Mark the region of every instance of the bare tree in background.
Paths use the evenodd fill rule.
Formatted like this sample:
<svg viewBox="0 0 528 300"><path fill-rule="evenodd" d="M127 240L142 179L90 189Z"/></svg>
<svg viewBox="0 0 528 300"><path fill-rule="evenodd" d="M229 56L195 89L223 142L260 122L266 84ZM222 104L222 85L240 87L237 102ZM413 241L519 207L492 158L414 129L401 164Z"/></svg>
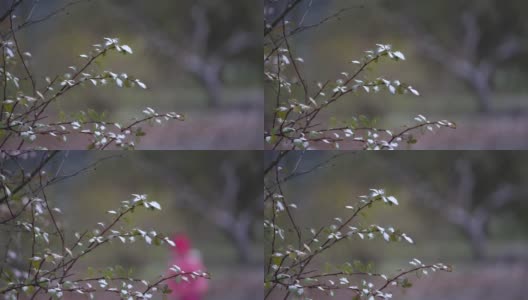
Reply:
<svg viewBox="0 0 528 300"><path fill-rule="evenodd" d="M240 7L228 1L218 2L223 4L230 12L231 17L227 19L215 18L215 6L203 1L187 1L179 4L186 13L184 17L179 18L177 26L182 27L182 31L178 33L161 32L156 27L154 20L148 20L140 15L140 12L125 3L113 6L114 10L122 17L127 19L144 32L149 44L156 48L162 55L176 59L180 67L193 77L206 93L209 106L215 108L223 104L224 80L223 81L225 67L232 63L249 51L260 49L261 45L260 37L251 31L252 29L244 26L243 22L237 26L235 20L241 19L244 12L239 11ZM134 21L141 18L141 22Z"/></svg>
<svg viewBox="0 0 528 300"><path fill-rule="evenodd" d="M445 71L465 84L475 96L479 112L488 113L493 112L494 77L505 64L526 52L527 48L522 39L522 33L509 15L515 9L508 5L504 9L498 6L505 4L501 1L492 1L491 8L482 3L466 5L464 9L452 9L453 17L458 21L455 28L447 29L455 40L451 41L447 39L445 33L438 30L428 30L427 17L420 18L417 14L418 10L412 12L407 9L400 11L391 9L386 12L394 24L398 25L411 40L417 49L425 58L439 64Z"/></svg>
<svg viewBox="0 0 528 300"><path fill-rule="evenodd" d="M469 241L473 257L477 260L487 259L487 243L489 236L489 227L493 217L498 211L517 200L518 188L512 183L506 180L498 183L483 197L477 193L477 189L483 189L478 181L474 163L466 159L458 159L454 165L455 176L452 177L450 188L440 189L426 180L417 172L408 167L400 168L400 178L415 186L414 192L415 200L423 207L435 210L449 223L459 228Z"/></svg>
<svg viewBox="0 0 528 300"><path fill-rule="evenodd" d="M251 251L254 240L254 228L261 224L263 207L261 199L262 185L261 169L250 163L225 160L220 165L219 173L222 188L216 195L214 199L209 199L200 191L199 187L183 174L179 174L169 180L177 182L177 206L190 210L205 221L220 229L231 241L237 252L237 257L241 263L247 263L252 261Z"/></svg>
<svg viewBox="0 0 528 300"><path fill-rule="evenodd" d="M195 4L192 8L191 13L194 28L185 39L185 45L180 45L180 55L178 55L181 66L197 80L203 87L207 94L209 105L212 107L218 107L222 102L223 86L222 75L225 67L233 58L256 45L256 38L242 29L235 31L216 49L210 49L209 45L213 32L207 16L208 12L204 7L199 4Z"/></svg>

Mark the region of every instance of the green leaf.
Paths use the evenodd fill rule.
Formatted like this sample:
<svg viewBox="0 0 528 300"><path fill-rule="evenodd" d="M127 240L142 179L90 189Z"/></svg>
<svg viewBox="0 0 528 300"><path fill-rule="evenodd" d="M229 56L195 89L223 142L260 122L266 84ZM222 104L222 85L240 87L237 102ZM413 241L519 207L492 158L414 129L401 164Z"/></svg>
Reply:
<svg viewBox="0 0 528 300"><path fill-rule="evenodd" d="M404 288L408 288L412 287L412 283L406 278L405 278L402 283L401 286Z"/></svg>
<svg viewBox="0 0 528 300"><path fill-rule="evenodd" d="M146 133L141 129L143 128L139 127L136 129L135 136L137 137L141 137L146 135Z"/></svg>

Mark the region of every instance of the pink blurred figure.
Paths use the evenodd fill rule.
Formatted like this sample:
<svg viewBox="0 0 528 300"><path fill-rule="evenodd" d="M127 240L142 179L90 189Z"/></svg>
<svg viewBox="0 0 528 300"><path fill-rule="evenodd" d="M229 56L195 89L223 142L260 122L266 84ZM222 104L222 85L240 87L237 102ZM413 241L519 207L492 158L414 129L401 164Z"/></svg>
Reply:
<svg viewBox="0 0 528 300"><path fill-rule="evenodd" d="M191 248L190 239L184 234L177 234L172 239L176 246L172 248L173 250L170 266L176 265L180 268L182 272L205 271L200 255L199 251ZM199 278L192 280L189 275L189 281L187 282L182 280L178 282L174 280L169 280L168 285L172 291L171 296L171 300L201 300L207 291L208 287L207 279L203 278Z"/></svg>

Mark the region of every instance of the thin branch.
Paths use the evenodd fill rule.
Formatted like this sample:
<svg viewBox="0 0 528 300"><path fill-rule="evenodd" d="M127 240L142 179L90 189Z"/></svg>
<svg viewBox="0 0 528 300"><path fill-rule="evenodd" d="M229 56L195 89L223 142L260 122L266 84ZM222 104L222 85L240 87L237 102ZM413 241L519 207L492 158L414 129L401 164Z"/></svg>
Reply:
<svg viewBox="0 0 528 300"><path fill-rule="evenodd" d="M283 11L278 17L269 24L265 24L264 34L264 38L265 37L274 30L274 29L278 24L283 22L289 13L302 2L304 1L302 0L293 0L293 2L287 4L286 8Z"/></svg>
<svg viewBox="0 0 528 300"><path fill-rule="evenodd" d="M265 176L276 166L277 166L288 153L290 151L279 151L279 153L277 157L264 169L264 176Z"/></svg>
<svg viewBox="0 0 528 300"><path fill-rule="evenodd" d="M22 23L18 25L2 38L6 39L10 37L10 35L21 30L31 26L45 22L52 19L54 17L59 15L63 13L67 13L68 8L72 7L84 2L89 2L94 0L75 0L67 3L63 6L39 18L35 19L31 19L31 12L26 20ZM23 0L18 1L22 2Z"/></svg>
<svg viewBox="0 0 528 300"><path fill-rule="evenodd" d="M53 152L48 152L43 155L44 159L42 161L29 175L30 176L25 177L19 185L12 190L12 195L14 195L32 181L33 178L38 174L39 174L42 169L60 152L58 151L51 151ZM4 195L4 197L0 198L0 204L1 204L7 200L8 200L9 196L10 195Z"/></svg>
<svg viewBox="0 0 528 300"><path fill-rule="evenodd" d="M30 81L32 88L32 95L35 96L37 90L35 81L32 74L29 69L22 53L15 33L13 29L13 20L12 15L9 20L10 20L10 28L14 42L16 47L16 51L27 75L30 80ZM19 103L17 102L16 101L15 105ZM14 112L14 107L13 110Z"/></svg>
<svg viewBox="0 0 528 300"><path fill-rule="evenodd" d="M0 23L4 21L6 19L11 16L14 11L24 0L14 0L11 5L10 7L4 14L0 15ZM4 0L6 1L8 0Z"/></svg>

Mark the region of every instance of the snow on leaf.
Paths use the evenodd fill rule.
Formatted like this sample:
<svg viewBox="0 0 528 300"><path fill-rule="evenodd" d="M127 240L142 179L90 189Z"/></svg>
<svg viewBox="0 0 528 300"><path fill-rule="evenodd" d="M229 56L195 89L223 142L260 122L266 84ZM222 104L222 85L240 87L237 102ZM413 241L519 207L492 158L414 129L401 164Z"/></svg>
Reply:
<svg viewBox="0 0 528 300"><path fill-rule="evenodd" d="M147 87L144 83L139 80L135 80L135 81L141 88L146 89L147 89Z"/></svg>
<svg viewBox="0 0 528 300"><path fill-rule="evenodd" d="M393 51L393 55L396 57L401 60L405 60L405 57L403 53L399 51L395 51L394 53Z"/></svg>
<svg viewBox="0 0 528 300"><path fill-rule="evenodd" d="M389 196L385 198L390 202L395 205L398 205L399 204L397 200L394 196Z"/></svg>
<svg viewBox="0 0 528 300"><path fill-rule="evenodd" d="M152 242L152 240L150 236L146 235L144 237L146 243L150 245Z"/></svg>
<svg viewBox="0 0 528 300"><path fill-rule="evenodd" d="M390 240L390 236L387 232L383 232L383 237L388 243Z"/></svg>
<svg viewBox="0 0 528 300"><path fill-rule="evenodd" d="M420 94L417 90L410 86L409 85L408 89L410 92L417 96L421 95Z"/></svg>
<svg viewBox="0 0 528 300"><path fill-rule="evenodd" d="M161 210L161 206L158 202L154 201L150 201L152 202L149 202L150 206L155 208L156 209Z"/></svg>
<svg viewBox="0 0 528 300"><path fill-rule="evenodd" d="M173 241L168 238L165 238L165 240L170 246L175 247L176 245Z"/></svg>
<svg viewBox="0 0 528 300"><path fill-rule="evenodd" d="M127 53L132 54L133 52L131 48L127 45L122 45L120 46L122 50L123 50Z"/></svg>

